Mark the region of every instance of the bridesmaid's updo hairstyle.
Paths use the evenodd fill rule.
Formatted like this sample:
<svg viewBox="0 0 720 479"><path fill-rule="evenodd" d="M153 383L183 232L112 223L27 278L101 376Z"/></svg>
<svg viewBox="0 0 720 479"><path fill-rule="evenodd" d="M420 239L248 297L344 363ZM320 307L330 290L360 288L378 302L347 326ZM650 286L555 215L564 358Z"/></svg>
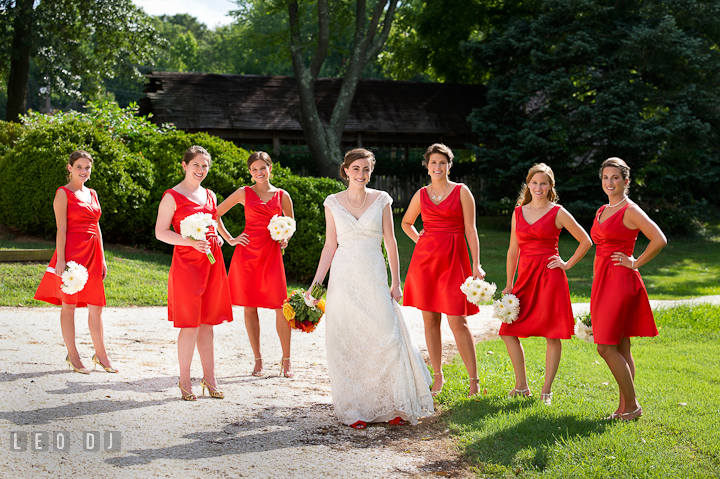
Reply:
<svg viewBox="0 0 720 479"><path fill-rule="evenodd" d="M204 148L200 146L194 145L187 149L184 154L181 162L187 165L198 155L202 155L206 157L208 161L208 166L211 167L212 165L212 160L211 156L208 151Z"/></svg>
<svg viewBox="0 0 720 479"><path fill-rule="evenodd" d="M621 171L621 175L624 181L630 179L630 168L625 161L617 157L612 157L607 159L603 162L599 171L599 176L601 180L603 176L604 169L608 167L613 167L617 168ZM625 194L628 194L630 188L629 181L625 186Z"/></svg>
<svg viewBox="0 0 720 479"><path fill-rule="evenodd" d="M448 163L448 168L452 167L454 156L452 150L447 146L441 143L436 143L429 146L427 150L423 156L422 166L427 169L429 159L432 154L441 154L447 157Z"/></svg>
<svg viewBox="0 0 720 479"><path fill-rule="evenodd" d="M346 152L343 162L340 167L339 174L340 178L347 182L349 179L345 171L354 161L361 159L367 158L371 160L372 169L374 169L376 162L374 154L369 150L362 148L357 148Z"/></svg>
<svg viewBox="0 0 720 479"><path fill-rule="evenodd" d="M89 160L91 164L95 162L92 157L87 151L83 150L76 150L69 155L68 164L69 166L73 166L78 159L83 158ZM71 173L68 172L67 179L68 177L68 182L71 178Z"/></svg>
<svg viewBox="0 0 720 479"><path fill-rule="evenodd" d="M528 185L536 173L543 173L548 177L550 189L547 196L548 200L553 203L557 203L559 198L559 197L555 189L555 181L554 174L551 168L544 163L534 164L529 170L525 181L521 187L520 193L516 202L516 206L522 206L531 202L532 196Z"/></svg>

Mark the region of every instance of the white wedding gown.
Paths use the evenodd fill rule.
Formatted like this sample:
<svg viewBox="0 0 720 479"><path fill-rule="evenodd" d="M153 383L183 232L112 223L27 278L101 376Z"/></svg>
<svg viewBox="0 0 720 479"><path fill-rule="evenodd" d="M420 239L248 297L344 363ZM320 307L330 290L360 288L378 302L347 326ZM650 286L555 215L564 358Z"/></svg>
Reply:
<svg viewBox="0 0 720 479"><path fill-rule="evenodd" d="M399 416L414 425L419 418L433 414L433 399L430 393L431 378L417 345L411 337L399 306L391 297L388 287L386 265L381 249L383 208L393 201L387 193L383 192L358 220L331 195L327 197L323 204L330 209L335 222L338 246L331 264L326 303L326 345L330 382L335 413L341 422L350 425L360 420L367 422L385 422Z"/></svg>

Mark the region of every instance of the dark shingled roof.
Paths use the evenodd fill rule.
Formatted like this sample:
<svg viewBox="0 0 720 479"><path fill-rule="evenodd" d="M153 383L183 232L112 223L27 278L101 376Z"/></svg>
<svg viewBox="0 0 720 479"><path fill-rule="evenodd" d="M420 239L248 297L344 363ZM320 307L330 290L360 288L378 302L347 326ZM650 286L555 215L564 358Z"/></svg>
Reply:
<svg viewBox="0 0 720 479"><path fill-rule="evenodd" d="M299 121L299 99L294 77L279 76L231 75L191 73L156 72L147 74L149 81L145 90L147 97L141 101L141 114L153 113L153 121L157 123L172 123L179 129L191 132L206 131L226 139L242 142L262 142L305 143ZM463 148L466 143L474 143L475 139L467 120L471 110L485 105L485 87L476 85L443 84L365 79L360 81L345 128L343 143L356 144L425 146L436 141L442 141L455 148ZM322 121L327 124L341 85L341 79L319 79L316 84L316 101Z"/></svg>

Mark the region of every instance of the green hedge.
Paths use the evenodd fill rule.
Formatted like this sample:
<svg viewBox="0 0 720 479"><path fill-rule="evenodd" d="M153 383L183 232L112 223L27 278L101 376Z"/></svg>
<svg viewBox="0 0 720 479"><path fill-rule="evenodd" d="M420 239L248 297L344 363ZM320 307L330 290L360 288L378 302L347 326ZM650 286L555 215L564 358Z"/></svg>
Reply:
<svg viewBox="0 0 720 479"><path fill-rule="evenodd" d="M67 183L65 167L68 155L76 149L85 149L95 158L94 171L87 185L97 191L104 212L100 222L105 240L157 250L170 251L171 247L154 239L154 225L160 200L164 191L180 182L184 176L181 166L182 154L191 145L202 145L213 156L213 164L203 185L216 193L220 202L241 186L251 184L246 162L249 153L230 142L204 133L189 134L169 129L155 129L146 119L121 117L132 113L112 108L108 114L95 104L92 114L67 113L52 117L30 115L24 127L10 126L0 123L0 163L0 180L4 186L0 192L0 223L24 233L53 238L56 230L52 203L56 189ZM323 178L299 177L277 164L273 169L275 185L286 190L292 196L298 228L284 256L286 270L293 279L304 281L312 279L324 242L324 215L322 203L325 197L342 189L340 182ZM244 227L244 209L239 204L222 218L230 233L237 236ZM232 255L233 248L226 244L222 251L227 262Z"/></svg>

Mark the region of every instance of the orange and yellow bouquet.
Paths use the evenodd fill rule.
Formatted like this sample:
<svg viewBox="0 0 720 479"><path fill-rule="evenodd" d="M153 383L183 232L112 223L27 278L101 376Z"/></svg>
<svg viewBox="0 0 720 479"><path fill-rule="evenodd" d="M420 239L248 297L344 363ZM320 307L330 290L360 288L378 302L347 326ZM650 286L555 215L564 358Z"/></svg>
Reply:
<svg viewBox="0 0 720 479"><path fill-rule="evenodd" d="M301 289L293 291L289 298L286 299L283 305L283 313L291 328L310 333L316 328L325 312L325 300L321 298L325 294L326 290L322 285L314 284L311 290L311 294L309 299L305 299L305 290Z"/></svg>

